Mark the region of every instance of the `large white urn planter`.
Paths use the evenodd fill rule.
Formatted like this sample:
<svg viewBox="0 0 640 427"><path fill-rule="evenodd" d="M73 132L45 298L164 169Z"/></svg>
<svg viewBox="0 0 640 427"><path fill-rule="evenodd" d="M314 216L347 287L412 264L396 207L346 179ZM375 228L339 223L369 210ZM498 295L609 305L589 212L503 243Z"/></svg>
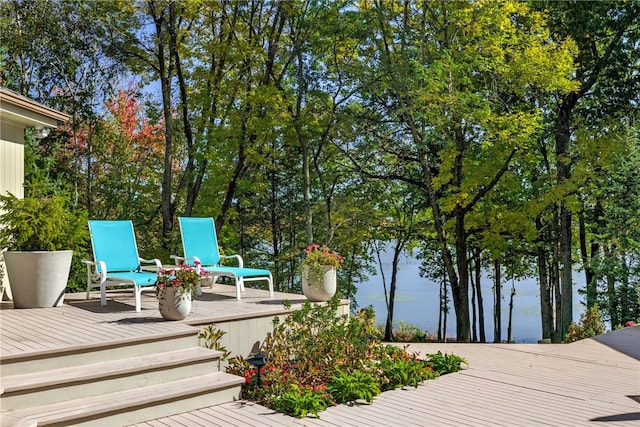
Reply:
<svg viewBox="0 0 640 427"><path fill-rule="evenodd" d="M73 251L68 250L60 251L43 251L21 252L8 251L3 253L4 259L15 308L38 308L53 307L62 305L69 275Z"/></svg>
<svg viewBox="0 0 640 427"><path fill-rule="evenodd" d="M337 288L337 283L336 268L332 266L323 266L323 270L322 277L311 277L314 275L310 275L307 267L303 265L302 274L302 291L309 301L316 302L325 302L335 295Z"/></svg>
<svg viewBox="0 0 640 427"><path fill-rule="evenodd" d="M166 320L183 320L189 315L192 305L192 291L190 290L185 292L171 287L166 287L161 291L161 295L159 297L159 310L162 317Z"/></svg>

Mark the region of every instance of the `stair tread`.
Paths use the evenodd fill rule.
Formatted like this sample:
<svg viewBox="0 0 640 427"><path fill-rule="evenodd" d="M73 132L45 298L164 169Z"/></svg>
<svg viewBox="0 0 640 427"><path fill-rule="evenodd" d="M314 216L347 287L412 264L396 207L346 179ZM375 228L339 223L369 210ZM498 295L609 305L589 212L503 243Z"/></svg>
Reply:
<svg viewBox="0 0 640 427"><path fill-rule="evenodd" d="M13 411L3 412L3 419L6 415L7 420L20 420L20 424L32 420L41 423L67 422L80 417L85 417L163 402L175 400L183 396L194 395L215 390L238 386L245 381L242 377L222 372L215 372L202 375L198 377L184 379L96 396L91 396L69 401L21 409Z"/></svg>
<svg viewBox="0 0 640 427"><path fill-rule="evenodd" d="M201 347L193 347L173 351L110 361L57 369L48 371L44 374L40 372L8 376L1 379L0 395L18 391L22 391L50 386L62 386L66 384L141 372L173 367L186 364L218 359L222 356L221 352Z"/></svg>
<svg viewBox="0 0 640 427"><path fill-rule="evenodd" d="M16 363L26 359L29 360L37 357L44 358L67 354L71 354L85 352L94 352L105 348L122 347L129 345L162 340L170 340L180 338L196 337L197 332L185 325L185 329L180 329L166 332L156 333L148 333L145 337L135 336L124 338L108 340L101 342L92 342L83 344L69 345L59 348L49 348L24 352L19 352L15 354L6 354L0 355L0 364Z"/></svg>

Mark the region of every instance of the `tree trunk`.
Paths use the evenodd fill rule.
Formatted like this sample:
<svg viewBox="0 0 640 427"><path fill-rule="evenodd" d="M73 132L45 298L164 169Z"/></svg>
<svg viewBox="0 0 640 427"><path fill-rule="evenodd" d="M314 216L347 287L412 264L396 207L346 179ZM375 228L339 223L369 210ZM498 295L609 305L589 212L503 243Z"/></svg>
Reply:
<svg viewBox="0 0 640 427"><path fill-rule="evenodd" d="M443 315L444 314L443 305L446 300L446 289L444 284L445 282L444 276L439 288L439 304L438 323L437 336L437 340L439 343L442 339Z"/></svg>
<svg viewBox="0 0 640 427"><path fill-rule="evenodd" d="M456 283L452 283L452 288L455 312L456 312L456 329L457 341L466 343L470 342L469 296L469 281L467 251L466 233L464 225L464 213L460 212L456 216L456 253L457 269L459 276Z"/></svg>
<svg viewBox="0 0 640 427"><path fill-rule="evenodd" d="M591 252L589 255L587 248L586 226L585 221L585 212L581 211L578 215L579 221L579 229L580 249L584 271L585 271L586 287L586 298L587 308L591 308L596 304L597 292L597 283L595 274L590 264L590 261L597 252L599 246L594 242L591 246Z"/></svg>
<svg viewBox="0 0 640 427"><path fill-rule="evenodd" d="M445 274L443 278L444 301L443 303L444 305L443 328L443 342L447 343L447 323L449 308L448 303L447 280L447 275Z"/></svg>
<svg viewBox="0 0 640 427"><path fill-rule="evenodd" d="M190 216L200 188L203 175L196 175L196 160L195 158L196 150L193 132L190 119L187 89L187 83L182 68L181 58L178 49L178 28L176 28L177 17L174 1L169 5L169 18L167 27L170 40L169 47L169 55L173 60L178 88L180 103L179 108L181 115L183 132L187 148L187 161L175 190L176 195L180 193L186 185L187 193L185 208L185 215Z"/></svg>
<svg viewBox="0 0 640 427"><path fill-rule="evenodd" d="M513 312L514 304L514 297L516 293L516 292L513 280L512 282L512 286L510 294L509 309L508 331L507 334L507 343L509 343L513 342L512 329Z"/></svg>
<svg viewBox="0 0 640 427"><path fill-rule="evenodd" d="M473 280L473 276L469 275L469 280L471 280L471 341L478 342L477 322L476 297L476 285Z"/></svg>
<svg viewBox="0 0 640 427"><path fill-rule="evenodd" d="M606 276L607 290L607 299L609 302L609 312L611 324L612 329L620 324L619 313L619 305L615 287L616 278L611 272L612 269L608 269L608 272ZM607 259L611 260L615 257L609 246L605 245L604 251L604 255Z"/></svg>
<svg viewBox="0 0 640 427"><path fill-rule="evenodd" d="M480 249L476 249L476 256L475 254L476 261L475 266L476 286L476 290L478 309L478 315L479 337L481 343L486 343L485 325L484 316L483 298L482 289L482 272L481 257L481 253Z"/></svg>
<svg viewBox="0 0 640 427"><path fill-rule="evenodd" d="M572 321L573 301L573 289L572 274L573 270L572 253L572 214L562 199L559 203L559 213L560 217L558 233L559 242L560 286L560 310L555 313L560 320L557 329L561 340L564 338ZM572 160L570 151L571 135L571 113L580 95L574 92L565 96L558 111L555 126L555 144L557 183L559 187L563 187L571 178L571 172Z"/></svg>
<svg viewBox="0 0 640 427"><path fill-rule="evenodd" d="M563 340L568 331L569 326L573 320L573 287L572 274L573 270L572 255L572 245L571 228L572 216L570 211L563 205L561 209L560 261L561 265L561 296L562 300L561 311L561 324L560 333Z"/></svg>
<svg viewBox="0 0 640 427"><path fill-rule="evenodd" d="M477 314L476 305L476 284L474 280L473 274L470 273L469 276L471 285L472 297L471 295L472 317L471 329L472 333L472 341L477 343L477 319L476 312Z"/></svg>
<svg viewBox="0 0 640 427"><path fill-rule="evenodd" d="M311 152L308 141L303 132L301 121L303 99L306 92L306 83L304 77L304 62L301 50L298 50L296 57L297 61L296 78L298 88L294 118L294 127L296 131L297 138L301 148L302 154L303 192L304 207L305 215L305 228L306 244L310 245L314 242L313 231L313 226L311 206L311 183L310 164Z"/></svg>
<svg viewBox="0 0 640 427"><path fill-rule="evenodd" d="M540 295L540 306L542 333L542 339L552 339L554 330L551 291L549 284L549 277L547 265L547 254L544 246L544 242L540 241L537 245L537 254L538 276ZM542 227L542 222L540 218L536 218L536 225L539 234L543 234Z"/></svg>
<svg viewBox="0 0 640 427"><path fill-rule="evenodd" d="M501 269L499 260L495 260L494 263L494 330L494 336L493 343L501 343L501 301L502 297L501 292L501 278L500 269Z"/></svg>
<svg viewBox="0 0 640 427"><path fill-rule="evenodd" d="M392 271L387 309L387 316L385 328L384 341L394 341L393 328L393 320L395 300L395 296L397 281L397 276L399 260L400 255L403 249L404 244L400 240L394 248L394 251L392 265Z"/></svg>
<svg viewBox="0 0 640 427"><path fill-rule="evenodd" d="M172 73L171 63L165 55L165 20L164 11L156 11L154 5L149 2L150 13L154 21L156 33L156 52L158 63L158 70L161 87L165 128L165 142L164 165L161 193L162 233L163 241L169 236L173 226L172 189L172 182L173 176L172 167L173 139L171 87Z"/></svg>
<svg viewBox="0 0 640 427"><path fill-rule="evenodd" d="M562 303L560 287L560 279L558 258L557 241L554 245L554 252L552 256L551 275L551 284L553 288L554 318L554 333L551 341L558 343L562 341L563 337L561 333L561 315Z"/></svg>

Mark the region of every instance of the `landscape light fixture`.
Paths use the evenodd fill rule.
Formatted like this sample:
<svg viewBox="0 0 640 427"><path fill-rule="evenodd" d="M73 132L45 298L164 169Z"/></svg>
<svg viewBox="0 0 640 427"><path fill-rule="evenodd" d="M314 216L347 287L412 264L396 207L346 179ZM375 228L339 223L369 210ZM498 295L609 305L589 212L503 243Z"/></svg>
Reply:
<svg viewBox="0 0 640 427"><path fill-rule="evenodd" d="M259 388L261 385L261 381L260 376L261 368L266 365L265 359L265 355L260 352L259 352L250 357L247 358L246 361L257 368L258 372L257 373L257 384Z"/></svg>

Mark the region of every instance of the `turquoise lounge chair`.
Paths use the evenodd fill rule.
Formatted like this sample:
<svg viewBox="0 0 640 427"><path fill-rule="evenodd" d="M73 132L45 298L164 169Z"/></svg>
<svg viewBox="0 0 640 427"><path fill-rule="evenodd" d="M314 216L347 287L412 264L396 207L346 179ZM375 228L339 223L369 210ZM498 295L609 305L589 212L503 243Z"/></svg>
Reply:
<svg viewBox="0 0 640 427"><path fill-rule="evenodd" d="M244 283L250 281L264 281L268 283L270 297L274 296L272 275L269 270L244 267L244 261L240 255L221 256L219 251L214 221L210 218L178 217L185 257L173 256L177 263L184 262L193 263L198 260L202 266L213 278L211 283L215 283L215 278L219 276L234 278L236 286L236 299L241 301L241 293L244 289ZM239 266L226 266L221 264L221 259L235 258Z"/></svg>
<svg viewBox="0 0 640 427"><path fill-rule="evenodd" d="M155 287L157 275L162 266L158 259L146 260L139 257L132 221L126 220L90 220L89 225L94 261L84 260L87 265L87 299L89 299L91 287L100 287L101 295L101 305L106 307L106 285L132 285L135 296L136 312L141 312L141 293L143 288ZM141 263L155 264L155 272L143 271Z"/></svg>

